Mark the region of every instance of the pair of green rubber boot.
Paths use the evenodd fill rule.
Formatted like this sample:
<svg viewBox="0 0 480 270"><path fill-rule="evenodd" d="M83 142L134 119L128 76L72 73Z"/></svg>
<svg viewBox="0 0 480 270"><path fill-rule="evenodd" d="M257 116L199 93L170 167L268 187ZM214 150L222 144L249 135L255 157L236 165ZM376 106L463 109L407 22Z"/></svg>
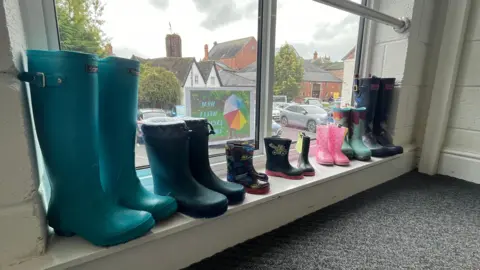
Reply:
<svg viewBox="0 0 480 270"><path fill-rule="evenodd" d="M172 197L155 195L145 190L136 174L134 160L139 62L115 57L109 57L99 60L96 55L66 51L46 51L28 50L27 54L28 60L28 71L19 75L20 80L29 82L34 122L39 143L44 159L51 186L51 196L47 212L48 224L60 235L67 236L78 235L98 246L109 246L123 243L144 235L155 225L155 220L162 220L176 212L177 204Z"/></svg>
<svg viewBox="0 0 480 270"><path fill-rule="evenodd" d="M336 124L343 127L346 127L348 131L345 137L344 141L342 145L342 152L350 159L355 159L363 161L367 161L371 159L371 153L370 149L365 146L362 140L365 130L366 108L333 108L333 117Z"/></svg>

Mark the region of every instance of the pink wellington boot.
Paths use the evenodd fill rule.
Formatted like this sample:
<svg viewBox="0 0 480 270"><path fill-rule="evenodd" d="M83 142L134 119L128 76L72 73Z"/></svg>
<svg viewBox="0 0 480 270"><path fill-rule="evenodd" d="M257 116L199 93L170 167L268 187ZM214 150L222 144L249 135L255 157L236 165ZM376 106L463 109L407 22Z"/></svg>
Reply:
<svg viewBox="0 0 480 270"><path fill-rule="evenodd" d="M325 165L332 165L334 164L334 160L328 149L328 126L322 125L317 125L316 130L316 160L318 164Z"/></svg>
<svg viewBox="0 0 480 270"><path fill-rule="evenodd" d="M346 128L342 127L337 127L333 125L329 125L331 126L328 126L328 147L329 151L333 158L334 162L336 165L345 166L349 165L350 162L347 156L345 156L341 150L343 142L344 142L345 132Z"/></svg>

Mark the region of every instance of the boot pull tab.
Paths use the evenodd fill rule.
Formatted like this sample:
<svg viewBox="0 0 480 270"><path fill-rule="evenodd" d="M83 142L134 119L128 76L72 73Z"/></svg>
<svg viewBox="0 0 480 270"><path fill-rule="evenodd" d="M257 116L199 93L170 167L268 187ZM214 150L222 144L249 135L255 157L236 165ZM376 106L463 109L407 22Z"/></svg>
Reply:
<svg viewBox="0 0 480 270"><path fill-rule="evenodd" d="M61 86L64 82L64 78L58 74L46 75L45 73L41 72L22 72L18 74L17 78L21 81L36 85L36 86L41 88L50 87L57 87Z"/></svg>
<svg viewBox="0 0 480 270"><path fill-rule="evenodd" d="M208 135L212 135L216 134L212 125L208 122L207 123L207 124L209 128L209 130Z"/></svg>

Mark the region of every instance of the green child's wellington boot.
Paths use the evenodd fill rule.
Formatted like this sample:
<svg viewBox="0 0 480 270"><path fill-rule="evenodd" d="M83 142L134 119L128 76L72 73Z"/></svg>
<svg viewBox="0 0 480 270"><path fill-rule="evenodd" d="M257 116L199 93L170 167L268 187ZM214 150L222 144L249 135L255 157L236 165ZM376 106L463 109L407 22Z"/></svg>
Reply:
<svg viewBox="0 0 480 270"><path fill-rule="evenodd" d="M208 136L214 133L213 129L205 118L200 118L186 117L181 119L184 120L189 130L191 130L189 144L189 149L190 153L189 158L190 169L193 176L197 182L210 189L220 193L227 197L229 204L236 204L242 202L245 197L245 191L243 186L239 184L222 180L212 171L209 160L209 155Z"/></svg>
<svg viewBox="0 0 480 270"><path fill-rule="evenodd" d="M353 150L355 158L362 161L367 161L371 159L371 153L370 149L365 146L362 140L362 136L365 134L365 130L366 108L362 107L363 108L352 108L351 115L352 119L350 144Z"/></svg>
<svg viewBox="0 0 480 270"><path fill-rule="evenodd" d="M143 235L153 227L155 222L150 213L131 209L118 205L103 191L100 178L98 150L98 63L96 55L63 51L43 51L27 50L29 73L20 73L19 78L30 83L33 114L39 144L42 151L51 186L51 195L47 215L48 224L60 235L69 236L76 234L98 246L109 246L123 243Z"/></svg>
<svg viewBox="0 0 480 270"><path fill-rule="evenodd" d="M351 114L351 108L333 108L333 117L336 125L347 128L347 130L350 130ZM342 153L346 155L349 159L353 159L354 157L354 152L349 142L350 138L350 132L347 132L341 149Z"/></svg>
<svg viewBox="0 0 480 270"><path fill-rule="evenodd" d="M99 81L99 97L100 163L101 180L104 190L119 204L128 208L150 212L157 221L167 218L176 212L177 204L174 198L167 196L160 196L147 191L140 182L137 176L135 166L135 143L137 108L139 61L115 57L108 57L100 60L98 73Z"/></svg>

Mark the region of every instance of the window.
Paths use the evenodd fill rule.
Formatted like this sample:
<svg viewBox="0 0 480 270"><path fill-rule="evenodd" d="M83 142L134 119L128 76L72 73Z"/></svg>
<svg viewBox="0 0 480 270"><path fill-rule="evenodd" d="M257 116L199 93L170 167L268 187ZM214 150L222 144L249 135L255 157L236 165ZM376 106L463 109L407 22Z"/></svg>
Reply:
<svg viewBox="0 0 480 270"><path fill-rule="evenodd" d="M254 142L258 123L255 116L255 108L257 101L257 87L259 83L256 78L257 53L243 55L240 50L249 43L254 48L260 45L257 37L258 29L258 0L241 0L204 2L188 0L166 1L148 1L110 0L86 1L55 0L60 49L93 53L103 57L111 55L137 60L141 62L138 96L139 117L145 119L151 115L167 115L167 117L189 116L206 117L216 131L209 138L210 155L225 155L224 144L228 139L242 139ZM143 120L139 120L136 139L136 166L148 166L148 160L140 128ZM236 51L240 60L233 64L226 55ZM156 31L139 31L139 29L147 29L156 24ZM215 66L219 76L208 76ZM210 83L199 83L199 77L210 79ZM198 68L198 73L192 72L191 78L189 71ZM224 10L235 10L235 12L225 14ZM166 92L170 93L151 95L152 91L157 93ZM156 110L155 114L145 113ZM227 102L236 106L226 106ZM180 19L188 16L189 20ZM234 121L238 116L241 121ZM222 19L211 20L215 17ZM161 87L168 84L168 88Z"/></svg>
<svg viewBox="0 0 480 270"><path fill-rule="evenodd" d="M296 141L299 131L305 131L311 138L315 138L315 125L327 124L328 115L336 100L348 101L350 104L352 83L354 78L355 54L359 29L359 17L355 15L313 1L297 0L278 0L276 20L275 57L274 71L275 77L274 87L276 95L285 95L290 103L303 104L312 104L307 107L303 105L299 108L300 116L283 113L278 121L282 126L284 136ZM329 87L321 87L327 83ZM303 117L304 109L307 114ZM359 4L361 0L354 0Z"/></svg>

